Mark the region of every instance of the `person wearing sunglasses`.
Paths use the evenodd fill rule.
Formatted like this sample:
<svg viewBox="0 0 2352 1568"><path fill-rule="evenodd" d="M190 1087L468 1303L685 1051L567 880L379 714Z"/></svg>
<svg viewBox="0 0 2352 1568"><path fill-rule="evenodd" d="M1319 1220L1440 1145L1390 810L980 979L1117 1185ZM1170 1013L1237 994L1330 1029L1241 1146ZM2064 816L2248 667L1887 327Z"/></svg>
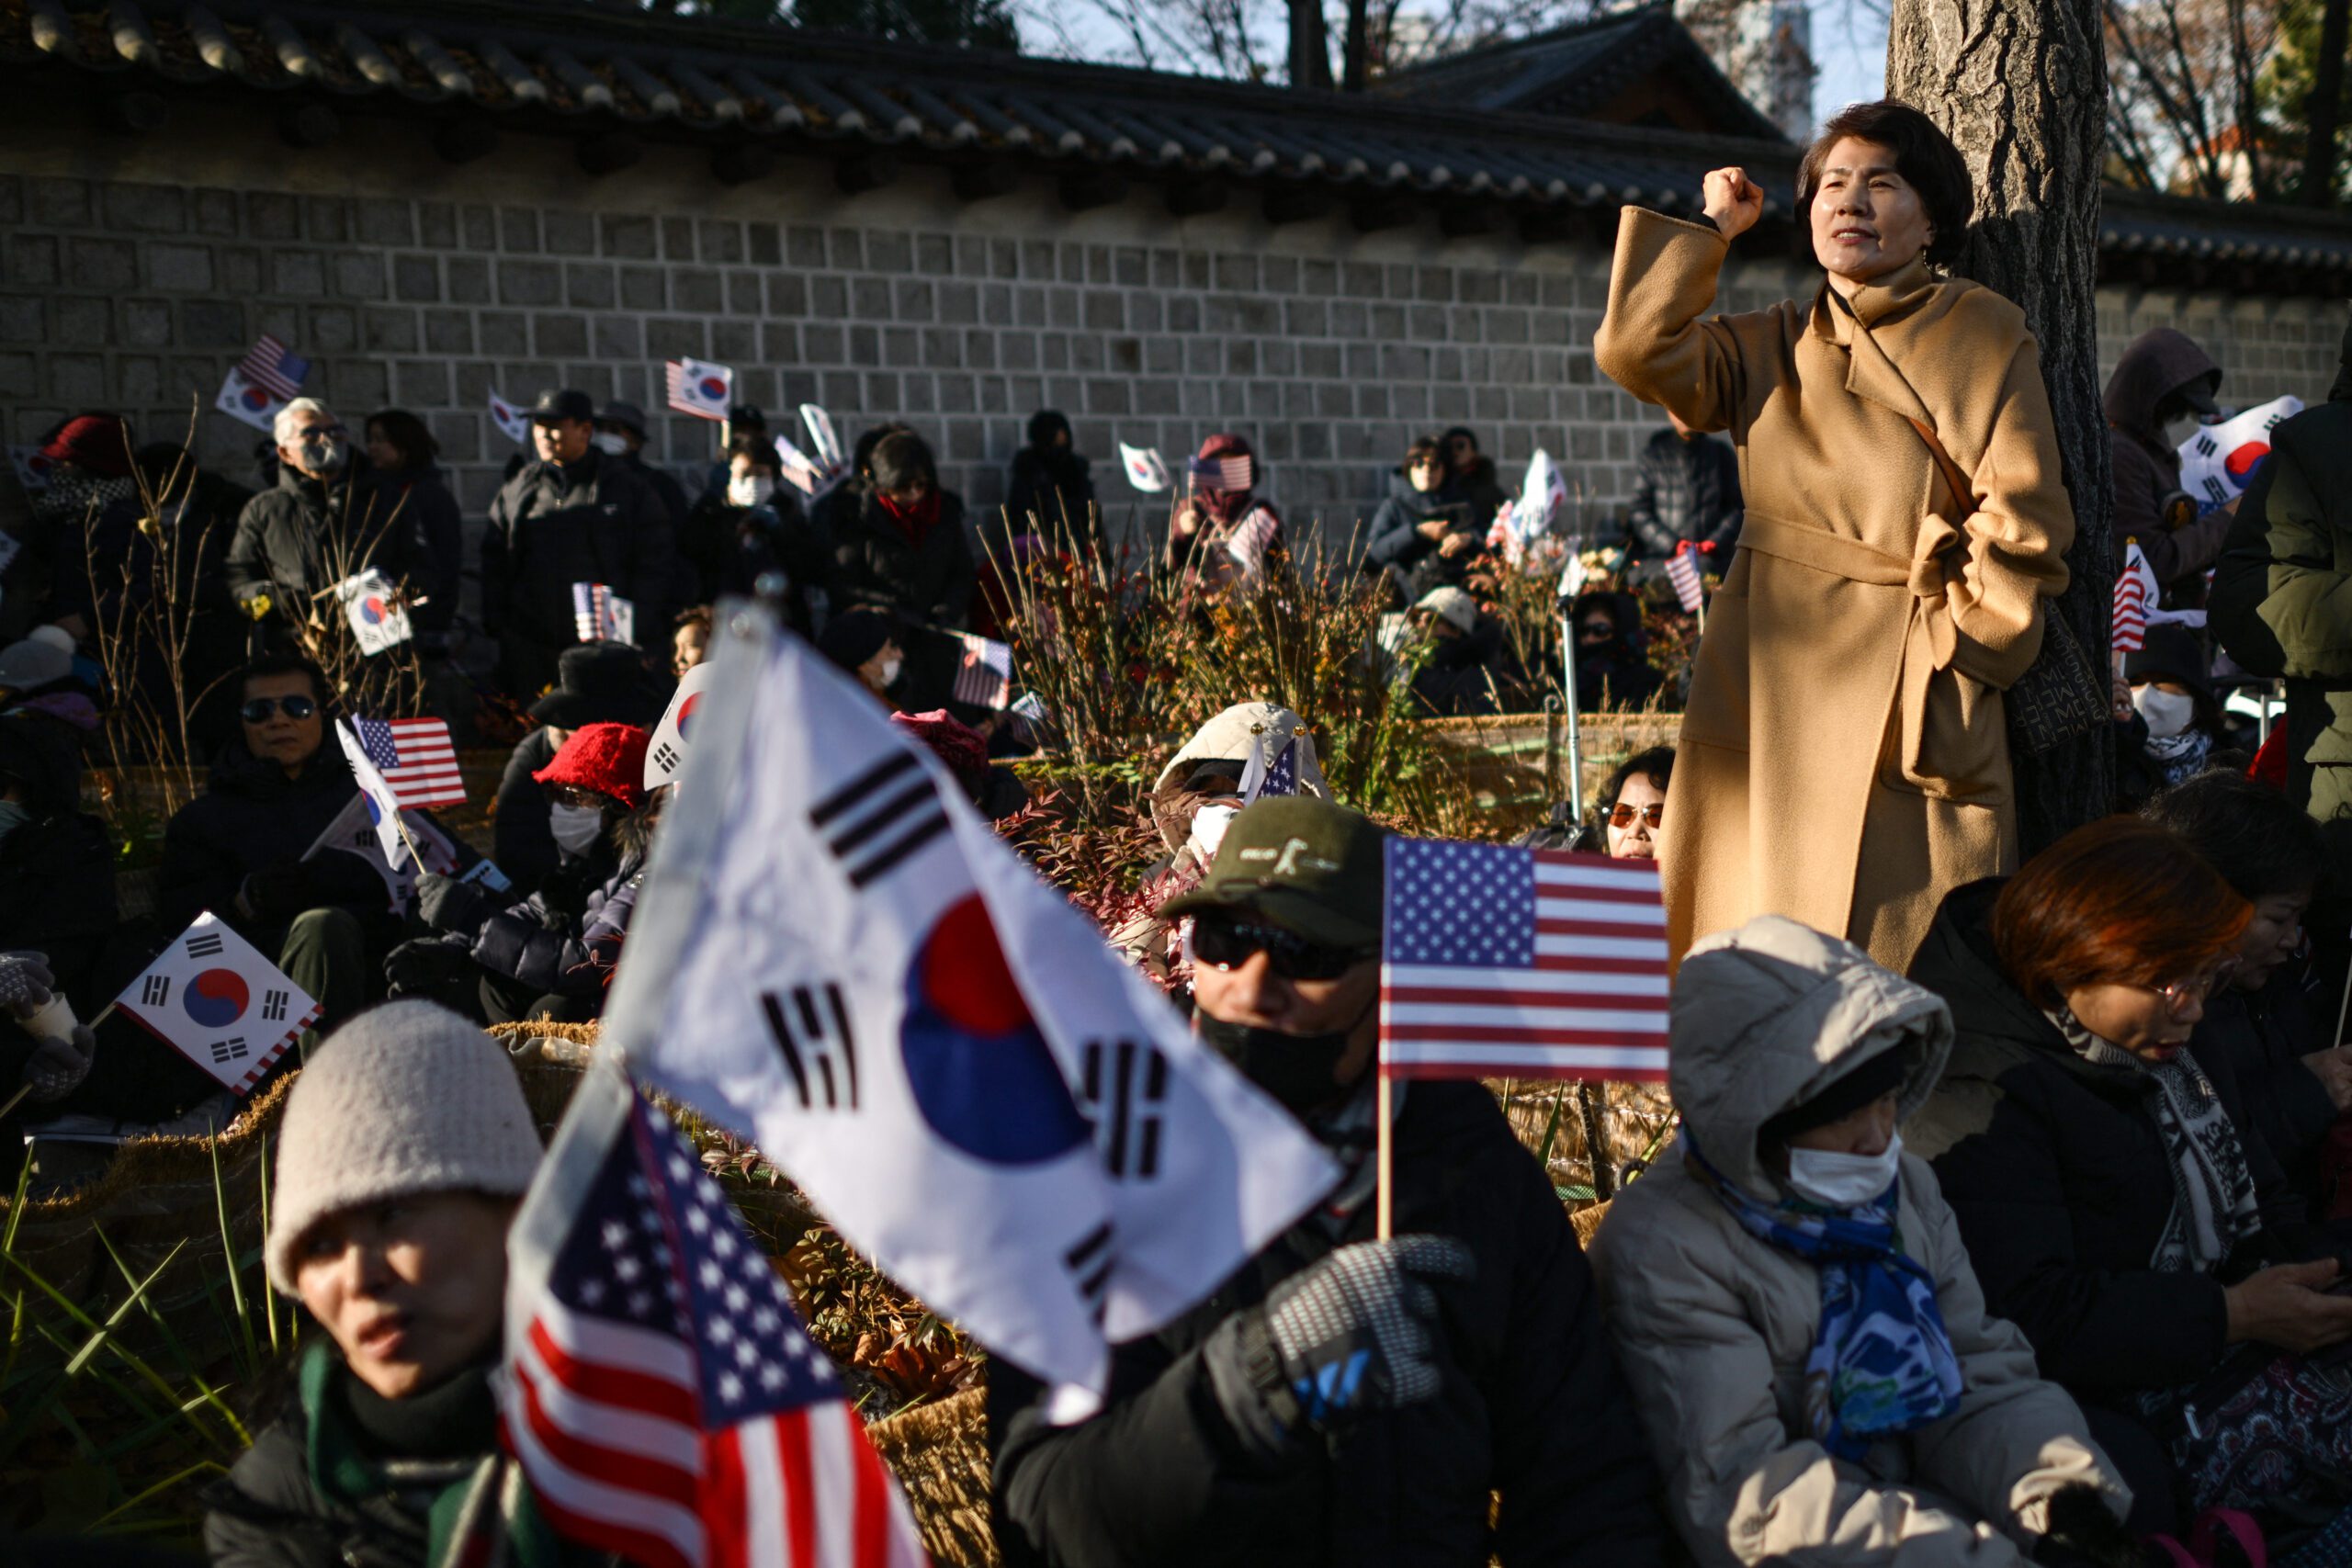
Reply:
<svg viewBox="0 0 2352 1568"><path fill-rule="evenodd" d="M1234 818L1200 886L1166 908L1193 920L1195 1027L1204 1042L1303 1122L1343 1166L1341 1184L1206 1302L1155 1335L1114 1347L1108 1407L1076 1427L1046 1420L1041 1386L1001 1361L991 1368L989 1414L997 1533L1008 1562L1112 1564L1195 1562L1284 1564L1540 1562L1582 1568L1640 1568L1664 1561L1657 1477L1603 1333L1592 1276L1546 1174L1511 1133L1491 1093L1473 1081L1400 1085L1394 1122L1394 1239L1374 1240L1374 1151L1384 831L1363 816L1308 796L1261 798Z"/></svg>
<svg viewBox="0 0 2352 1568"><path fill-rule="evenodd" d="M1602 826L1607 853L1612 858L1656 860L1662 833L1664 812L1675 756L1672 747L1653 747L1634 755L1611 772L1597 796L1596 814Z"/></svg>
<svg viewBox="0 0 2352 1568"><path fill-rule="evenodd" d="M313 398L298 398L280 410L272 427L278 466L275 484L248 502L239 515L222 570L229 592L251 611L277 615L279 626L300 622L314 609L311 596L366 567L374 567L393 581L429 580L415 508L401 506L398 489L385 487L335 412Z"/></svg>
<svg viewBox="0 0 2352 1568"><path fill-rule="evenodd" d="M2117 817L2077 829L2010 877L1971 883L1948 895L1910 972L1951 1006L1958 1039L1936 1092L1903 1129L1911 1149L1928 1158L1958 1222L1990 1310L2024 1331L2043 1374L2074 1393L2135 1496L2134 1528L2157 1530L2216 1506L2241 1508L2275 1526L2282 1505L2352 1506L2335 1478L2352 1473L2352 1416L2296 1357L2352 1341L2352 1297L2329 1292L2342 1277L2330 1236L2315 1226L2253 1122L2230 1055L2191 1043L2209 1001L2231 981L2253 912L2246 899L2176 833L2154 822Z"/></svg>
<svg viewBox="0 0 2352 1568"><path fill-rule="evenodd" d="M213 768L207 788L166 823L157 895L158 919L175 935L205 908L223 918L324 1008L328 1025L357 1010L372 992L371 970L397 935L397 922L387 908L384 884L364 860L344 853L305 854L355 799L357 787L341 748L326 733L332 720L326 678L317 666L295 653L269 653L248 663L237 683L239 734Z"/></svg>

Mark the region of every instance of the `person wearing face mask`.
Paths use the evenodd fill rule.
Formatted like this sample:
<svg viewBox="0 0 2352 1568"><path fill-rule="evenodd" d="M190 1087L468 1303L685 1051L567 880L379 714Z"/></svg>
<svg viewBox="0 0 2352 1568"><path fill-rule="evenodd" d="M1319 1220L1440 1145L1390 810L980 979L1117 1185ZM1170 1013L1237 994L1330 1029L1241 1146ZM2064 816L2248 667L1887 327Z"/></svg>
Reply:
<svg viewBox="0 0 2352 1568"><path fill-rule="evenodd" d="M552 1537L500 1442L492 1379L501 1352L507 1232L542 1153L533 1117L503 1049L466 1021L424 1000L383 1004L343 1027L313 1053L288 1097L278 1135L265 1260L272 1289L300 1304L311 1321L279 1405L225 1477L203 1494L208 1559L222 1568L420 1568L446 1562L509 1562L573 1568L597 1559Z"/></svg>
<svg viewBox="0 0 2352 1568"><path fill-rule="evenodd" d="M1987 288L1943 271L1965 247L1975 199L1965 159L1918 108L1889 100L1849 106L1832 118L1800 162L1795 207L1826 276L1812 297L1747 313L1714 314L1718 276L1731 244L1762 217L1765 192L1736 167L1709 173L1694 220L1625 209L1594 358L1613 381L1699 430L1726 432L1740 453L1745 520L1692 670L1673 812L1679 827L1662 856L1670 951L1770 911L1856 942L1890 967L1906 963L1951 886L2015 867L2018 835L2004 693L2033 668L2046 630L2041 605L2064 589L2075 517L2037 347L2018 308Z"/></svg>
<svg viewBox="0 0 2352 1568"><path fill-rule="evenodd" d="M1260 558L1283 547L1279 511L1257 492L1265 477L1247 438L1227 432L1208 436L1188 466L1186 492L1170 519L1166 561L1170 570L1203 586L1222 586L1244 577L1245 567L1227 547L1248 530L1272 530L1259 544Z"/></svg>
<svg viewBox="0 0 2352 1568"><path fill-rule="evenodd" d="M1589 1270L1547 1176L1511 1133L1491 1093L1474 1082L1412 1082L1396 1102L1393 1130L1394 1239L1374 1240L1374 1145L1384 831L1363 816L1305 795L1261 799L1234 817L1204 883L1166 912L1193 919L1195 1027L1202 1038L1318 1136L1346 1169L1340 1186L1199 1305L1154 1335L1114 1347L1107 1407L1087 1422L1057 1427L1045 1418L1040 1385L1001 1362L990 1369L989 1404L996 1533L1007 1567L1136 1568L1159 1564L1401 1565L1541 1562L1572 1568L1640 1568L1665 1561L1655 1475L1607 1343Z"/></svg>
<svg viewBox="0 0 2352 1568"><path fill-rule="evenodd" d="M1612 590L1593 590L1576 596L1567 612L1577 641L1577 701L1580 712L1626 711L1649 705L1665 685L1665 678L1645 658L1646 640L1639 598L1633 593Z"/></svg>
<svg viewBox="0 0 2352 1568"><path fill-rule="evenodd" d="M560 865L529 897L508 905L478 884L423 872L416 881L416 918L436 934L405 942L387 958L384 973L396 995L429 997L497 1024L535 1018L581 1022L597 1016L636 902L650 842L667 792L648 793L643 785L648 731L631 725L594 722L571 734L547 767L533 774L549 802L549 830L560 852Z"/></svg>
<svg viewBox="0 0 2352 1568"><path fill-rule="evenodd" d="M904 666L904 655L898 640L899 631L895 619L885 612L872 609L853 609L831 617L819 641L820 650L839 668L854 677L870 694L895 712L902 707L894 695Z"/></svg>
<svg viewBox="0 0 2352 1568"><path fill-rule="evenodd" d="M753 437L738 436L730 445L727 482L723 490L707 491L695 503L681 536L682 552L692 568L700 599L709 603L723 595L750 595L763 576L780 572L786 580L786 601L790 625L804 636L811 635L818 606L811 597L821 586L826 562L793 489L781 481L774 446Z"/></svg>
<svg viewBox="0 0 2352 1568"><path fill-rule="evenodd" d="M1683 1119L1678 1145L1611 1203L1592 1248L1612 1337L1665 1482L1669 1515L1700 1568L1798 1562L1821 1568L2134 1561L2121 1521L2131 1499L2071 1397L2039 1376L2023 1335L1987 1312L1954 1217L1923 1160L1905 1152L1897 1123L1928 1097L1953 1037L1950 1012L1933 994L1886 972L1853 945L1769 915L1698 942L1683 961L1671 998L1669 1088Z"/></svg>
<svg viewBox="0 0 2352 1568"><path fill-rule="evenodd" d="M1663 839L1664 812L1675 761L1674 748L1654 747L1636 753L1611 771L1595 797L1594 814L1600 827L1604 851L1611 858L1655 860Z"/></svg>
<svg viewBox="0 0 2352 1568"><path fill-rule="evenodd" d="M2237 948L2231 982L2210 998L2189 1043L2201 1060L2211 1053L2223 1055L2239 1080L2253 1126L2317 1218L2330 1213L2323 1169L2332 1131L2352 1105L2352 1051L2333 1044L2325 1035L2333 996L2314 977L2304 925L2328 859L2323 830L2278 789L2232 773L2213 771L2156 795L2140 815L2176 831L2222 876L2253 910Z"/></svg>
<svg viewBox="0 0 2352 1568"><path fill-rule="evenodd" d="M315 399L297 398L278 412L272 428L278 465L275 484L245 503L222 568L228 589L251 613L269 614L280 626L302 622L316 609L312 597L352 573L372 565L395 583L413 581L422 590L432 575L420 560L414 517L396 505L399 495L384 491L364 453L355 451L348 430L332 410Z"/></svg>
<svg viewBox="0 0 2352 1568"><path fill-rule="evenodd" d="M1458 536L1466 542L1451 547L1455 559L1476 551L1484 536L1471 517L1472 504L1446 489L1446 460L1438 441L1425 436L1411 443L1366 529L1365 571L1385 574L1400 595L1410 592L1416 569Z"/></svg>
<svg viewBox="0 0 2352 1568"><path fill-rule="evenodd" d="M2168 624L2147 627L2143 647L2124 656L2123 679L2130 690L2134 719L2126 726L2144 761L2143 773L2156 788L2176 785L2205 770L2222 736L2222 712L2212 697L2204 651L2188 627Z"/></svg>
<svg viewBox="0 0 2352 1568"><path fill-rule="evenodd" d="M651 490L675 531L684 529L688 509L684 489L671 471L645 460L644 451L648 442L648 422L642 409L632 403L616 400L608 401L598 413L592 443L598 451L623 463Z"/></svg>
<svg viewBox="0 0 2352 1568"><path fill-rule="evenodd" d="M1425 642L1409 687L1421 715L1442 717L1521 711L1527 705L1524 677L1506 642L1501 622L1481 612L1476 601L1461 588L1446 585L1432 590L1413 605L1409 617Z"/></svg>
<svg viewBox="0 0 2352 1568"><path fill-rule="evenodd" d="M833 615L856 607L885 611L897 616L906 658L902 705L912 711L949 707L962 645L942 634L964 628L977 581L977 569L967 533L962 498L941 488L931 448L910 432L888 434L876 444L865 468L863 493L835 508L827 544L831 558L824 587Z"/></svg>
<svg viewBox="0 0 2352 1568"><path fill-rule="evenodd" d="M2075 1394L2136 1496L2134 1524L2161 1529L2220 1506L2249 1510L2269 1529L2290 1529L2278 1505L2352 1504L2332 1478L2352 1473L2352 1427L2337 1396L2304 1384L2302 1357L2352 1340L2352 1296L2329 1292L2343 1275L2331 1236L2308 1224L2308 1203L2278 1168L2249 1111L2231 1055L2191 1043L2210 999L2229 983L2252 912L2247 902L2180 837L2152 822L2114 817L2075 830L2008 878L1977 882L1951 893L1910 973L1951 1007L1957 1041L1933 1097L1904 1127L1907 1143L1929 1162L1959 1224L1989 1308L2024 1331L2042 1373Z"/></svg>
<svg viewBox="0 0 2352 1568"><path fill-rule="evenodd" d="M2173 529L2165 514L2166 498L2180 491L2181 460L2177 445L2194 432L2197 422L2221 414L2215 398L2223 372L2197 343L2174 328L2157 326L2143 333L2125 347L2103 391L2103 409L2109 429L2114 499L2111 519L2117 560L2122 560L2127 542L2136 542L2163 589L2184 584L2215 562L2223 544L2235 507L2221 508Z"/></svg>

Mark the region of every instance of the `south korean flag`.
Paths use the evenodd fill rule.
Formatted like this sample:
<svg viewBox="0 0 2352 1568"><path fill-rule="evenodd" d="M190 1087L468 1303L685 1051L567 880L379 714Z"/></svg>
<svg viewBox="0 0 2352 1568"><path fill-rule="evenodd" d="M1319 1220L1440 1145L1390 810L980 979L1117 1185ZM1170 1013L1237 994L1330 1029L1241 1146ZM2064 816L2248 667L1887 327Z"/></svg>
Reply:
<svg viewBox="0 0 2352 1568"><path fill-rule="evenodd" d="M689 671L682 679L648 746L642 784L648 792L676 782L683 771L704 705L704 694L713 674L713 667L707 660Z"/></svg>
<svg viewBox="0 0 2352 1568"><path fill-rule="evenodd" d="M371 567L334 585L342 605L362 656L379 655L412 638L410 617L395 585L380 569Z"/></svg>
<svg viewBox="0 0 2352 1568"><path fill-rule="evenodd" d="M323 1010L216 915L207 910L116 998L114 1006L235 1093L243 1097Z"/></svg>

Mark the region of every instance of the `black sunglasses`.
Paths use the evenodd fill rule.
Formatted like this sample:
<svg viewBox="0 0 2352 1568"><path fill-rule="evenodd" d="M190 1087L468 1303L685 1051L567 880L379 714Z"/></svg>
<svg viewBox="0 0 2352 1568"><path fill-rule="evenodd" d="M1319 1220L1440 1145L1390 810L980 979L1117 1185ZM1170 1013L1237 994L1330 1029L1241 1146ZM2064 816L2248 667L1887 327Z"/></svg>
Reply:
<svg viewBox="0 0 2352 1568"><path fill-rule="evenodd" d="M297 721L308 719L317 712L317 705L311 698L300 695L292 695L282 698L258 697L245 701L239 711L244 723L259 725L266 722L277 712L282 710L288 718Z"/></svg>
<svg viewBox="0 0 2352 1568"><path fill-rule="evenodd" d="M1195 961L1224 972L1246 963L1254 953L1266 952L1272 973L1287 981L1326 981L1337 979L1371 954L1360 950L1331 947L1315 943L1278 927L1211 912L1196 916L1189 946Z"/></svg>

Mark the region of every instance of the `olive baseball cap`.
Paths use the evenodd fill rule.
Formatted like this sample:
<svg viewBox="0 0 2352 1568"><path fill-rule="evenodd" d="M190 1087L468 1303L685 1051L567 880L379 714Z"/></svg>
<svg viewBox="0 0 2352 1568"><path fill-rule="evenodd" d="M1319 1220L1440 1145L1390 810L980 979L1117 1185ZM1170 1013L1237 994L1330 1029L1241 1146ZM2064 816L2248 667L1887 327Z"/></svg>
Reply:
<svg viewBox="0 0 2352 1568"><path fill-rule="evenodd" d="M1264 798L1241 810L1231 821L1203 884L1163 906L1159 914L1170 919L1217 910L1266 922L1321 946L1368 950L1379 942L1384 889L1384 830L1363 815L1308 795Z"/></svg>

